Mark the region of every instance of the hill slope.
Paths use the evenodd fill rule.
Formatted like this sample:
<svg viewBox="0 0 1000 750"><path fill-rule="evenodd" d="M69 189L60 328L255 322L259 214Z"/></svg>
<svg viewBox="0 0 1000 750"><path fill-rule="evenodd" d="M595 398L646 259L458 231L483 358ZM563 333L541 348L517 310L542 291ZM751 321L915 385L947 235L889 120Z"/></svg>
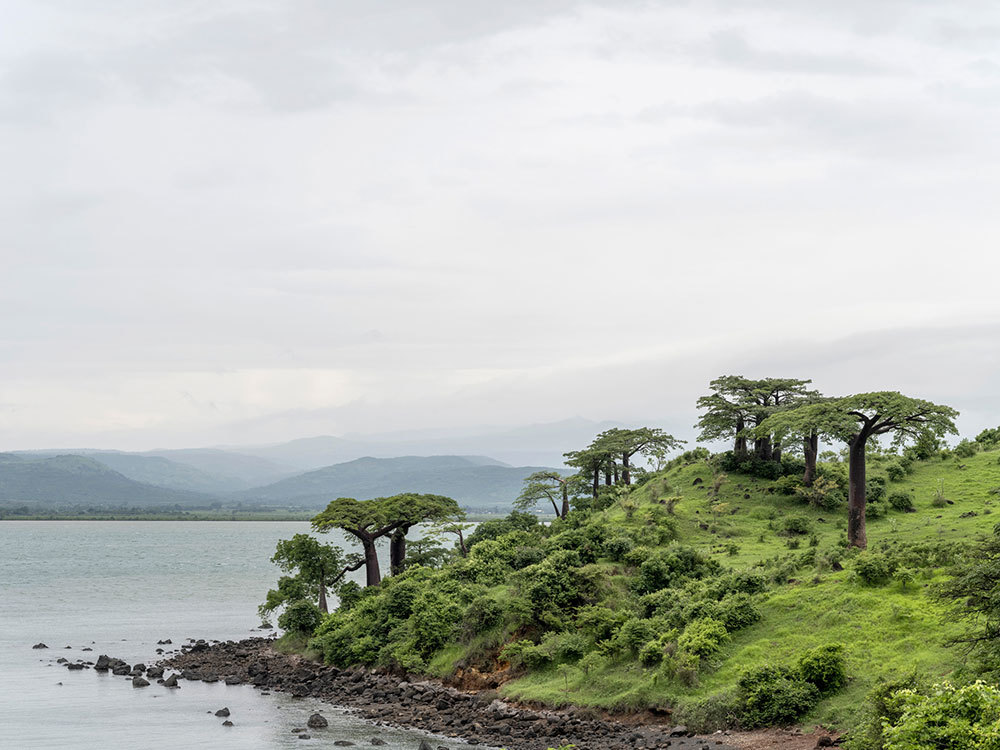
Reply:
<svg viewBox="0 0 1000 750"><path fill-rule="evenodd" d="M521 490L524 478L543 467L513 467L502 465L485 457L471 456L408 456L395 458L363 458L323 468L240 493L240 497L247 502L259 501L322 509L332 499L342 496L362 499L391 495L406 491L441 494L454 498L462 506L479 509L496 508L508 509Z"/></svg>
<svg viewBox="0 0 1000 750"><path fill-rule="evenodd" d="M0 502L6 505L23 504L35 507L56 508L78 505L114 507L151 507L181 505L203 505L213 500L210 496L198 493L173 490L131 480L95 459L83 456L69 455L35 457L0 453Z"/></svg>

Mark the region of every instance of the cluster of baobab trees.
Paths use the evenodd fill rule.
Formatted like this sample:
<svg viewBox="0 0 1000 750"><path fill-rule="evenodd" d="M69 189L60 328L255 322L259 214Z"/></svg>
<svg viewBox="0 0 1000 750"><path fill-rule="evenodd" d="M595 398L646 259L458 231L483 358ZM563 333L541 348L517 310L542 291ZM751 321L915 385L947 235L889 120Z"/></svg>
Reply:
<svg viewBox="0 0 1000 750"><path fill-rule="evenodd" d="M896 445L958 433L953 420L959 415L955 409L892 391L862 393L839 397L828 397L808 388L809 380L770 378L755 380L729 374L710 381L711 393L698 399L698 407L704 411L697 425L702 431L699 437L704 440L732 439L734 453L769 460L780 460L782 445L801 440L806 465L802 481L808 486L813 483L820 437L848 447L848 541L860 549L867 546L865 517L866 499L866 449L871 439L889 435Z"/></svg>

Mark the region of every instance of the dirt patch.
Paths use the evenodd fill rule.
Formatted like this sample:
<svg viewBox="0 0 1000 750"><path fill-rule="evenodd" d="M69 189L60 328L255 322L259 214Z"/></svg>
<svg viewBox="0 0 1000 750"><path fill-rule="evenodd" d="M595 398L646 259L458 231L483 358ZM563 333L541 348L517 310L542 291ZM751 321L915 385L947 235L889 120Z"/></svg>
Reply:
<svg viewBox="0 0 1000 750"><path fill-rule="evenodd" d="M726 742L735 746L741 750L813 750L813 748L834 747L839 747L840 735L817 727L812 732L804 733L799 730L773 729L765 729L746 732L733 732L723 736Z"/></svg>

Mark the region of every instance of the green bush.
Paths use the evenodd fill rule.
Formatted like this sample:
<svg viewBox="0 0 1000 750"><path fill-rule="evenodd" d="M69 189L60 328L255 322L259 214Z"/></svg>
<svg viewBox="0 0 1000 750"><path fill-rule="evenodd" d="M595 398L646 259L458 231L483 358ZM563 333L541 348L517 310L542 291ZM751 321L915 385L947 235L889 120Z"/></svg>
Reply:
<svg viewBox="0 0 1000 750"><path fill-rule="evenodd" d="M899 461L890 461L884 466L889 480L895 482L900 481L906 476L906 470L903 464Z"/></svg>
<svg viewBox="0 0 1000 750"><path fill-rule="evenodd" d="M868 477L866 484L866 497L869 502L877 502L883 499L886 494L886 478L877 475Z"/></svg>
<svg viewBox="0 0 1000 750"><path fill-rule="evenodd" d="M544 669L552 664L552 655L543 648L526 639L509 643L500 650L500 658L508 662L513 666L527 669L533 671Z"/></svg>
<svg viewBox="0 0 1000 750"><path fill-rule="evenodd" d="M833 692L843 687L847 683L846 664L844 653L844 646L840 644L828 644L808 651L799 658L799 671L803 679L816 686L821 694Z"/></svg>
<svg viewBox="0 0 1000 750"><path fill-rule="evenodd" d="M728 632L725 626L719 621L708 618L695 620L687 625L677 640L677 645L680 650L703 658L716 653L720 650L722 644L728 637Z"/></svg>
<svg viewBox="0 0 1000 750"><path fill-rule="evenodd" d="M800 515L792 515L784 518L782 524L784 532L789 535L801 535L808 534L811 530L811 522L807 517Z"/></svg>
<svg viewBox="0 0 1000 750"><path fill-rule="evenodd" d="M801 477L788 475L790 476L784 476L775 481L773 486L776 493L784 495L792 495L796 494L797 490L803 486Z"/></svg>
<svg viewBox="0 0 1000 750"><path fill-rule="evenodd" d="M885 503L874 501L869 501L866 506L866 517L873 520L884 517L887 513L887 509Z"/></svg>
<svg viewBox="0 0 1000 750"><path fill-rule="evenodd" d="M954 455L959 458L966 459L970 458L976 455L978 448L977 444L967 439L962 439L953 450Z"/></svg>
<svg viewBox="0 0 1000 750"><path fill-rule="evenodd" d="M855 564L855 572L864 584L870 586L880 586L888 583L891 579L894 571L894 567L885 555L875 552L868 551L860 554L857 558Z"/></svg>
<svg viewBox="0 0 1000 750"><path fill-rule="evenodd" d="M288 605L278 618L278 626L289 633L312 634L322 622L324 616L320 609L310 601L300 599Z"/></svg>
<svg viewBox="0 0 1000 750"><path fill-rule="evenodd" d="M763 666L742 672L737 684L742 705L740 721L742 725L748 728L789 724L814 707L819 698L819 691L813 684L806 681L794 670L785 667Z"/></svg>
<svg viewBox="0 0 1000 750"><path fill-rule="evenodd" d="M884 728L897 724L902 714L902 707L895 694L904 689L922 691L926 688L922 679L915 674L900 678L896 677L889 679L881 678L878 685L868 693L860 709L856 727L844 741L843 746L846 750L884 750L885 745Z"/></svg>
<svg viewBox="0 0 1000 750"><path fill-rule="evenodd" d="M995 750L1000 747L1000 688L978 681L972 684L957 688L948 683L936 685L926 694L904 689L895 693L894 698L900 710L899 718L884 728L885 750L922 750L926 748L952 748L964 750Z"/></svg>
<svg viewBox="0 0 1000 750"><path fill-rule="evenodd" d="M623 561L628 553L633 549L634 545L630 538L623 536L619 536L611 539L605 542L604 549L605 554L614 561L619 562Z"/></svg>
<svg viewBox="0 0 1000 750"><path fill-rule="evenodd" d="M889 505L897 511L906 512L914 512L915 508L912 495L906 492L897 491L890 494L888 499Z"/></svg>
<svg viewBox="0 0 1000 750"><path fill-rule="evenodd" d="M495 599L487 596L475 598L466 608L462 621L462 628L467 638L489 630L497 626L503 621L504 609Z"/></svg>
<svg viewBox="0 0 1000 750"><path fill-rule="evenodd" d="M657 634L652 620L633 617L627 620L619 629L614 639L614 646L617 651L634 655L638 654L641 648Z"/></svg>

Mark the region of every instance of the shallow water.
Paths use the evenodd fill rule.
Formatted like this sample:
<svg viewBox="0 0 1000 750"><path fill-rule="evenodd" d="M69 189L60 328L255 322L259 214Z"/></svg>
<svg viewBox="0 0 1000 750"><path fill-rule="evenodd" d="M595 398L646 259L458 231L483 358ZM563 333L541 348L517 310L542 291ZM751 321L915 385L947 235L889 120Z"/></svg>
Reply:
<svg viewBox="0 0 1000 750"><path fill-rule="evenodd" d="M376 727L325 704L276 694L263 696L251 687L181 681L181 690L168 690L155 683L144 689L135 689L127 679L89 670L71 672L53 662L58 658L95 660L102 653L134 662L153 663L158 640L171 638L176 647L188 638L235 639L261 634L256 608L280 572L268 561L278 540L309 529L304 522L145 522L28 521L0 523L0 748L35 750L108 748L123 744L144 748L197 748L263 750L333 746L334 740L347 739L364 746L376 734L388 742L387 748L415 750L422 733ZM309 715L319 709L331 723L327 730L309 730L311 740L300 740L290 729L304 726ZM234 727L223 727L213 712L228 706ZM431 743L457 747L461 744L450 739ZM34 650L30 647L41 640L49 650Z"/></svg>

